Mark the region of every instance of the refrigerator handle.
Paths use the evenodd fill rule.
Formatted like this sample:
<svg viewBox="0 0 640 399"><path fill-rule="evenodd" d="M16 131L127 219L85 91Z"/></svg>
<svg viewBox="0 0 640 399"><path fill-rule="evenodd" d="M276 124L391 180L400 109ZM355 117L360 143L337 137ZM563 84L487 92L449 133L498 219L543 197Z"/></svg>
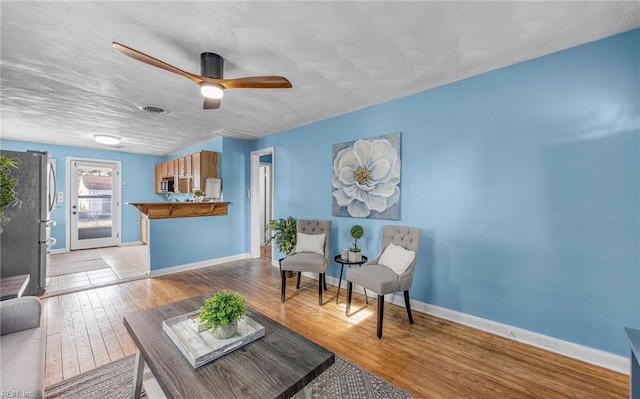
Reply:
<svg viewBox="0 0 640 399"><path fill-rule="evenodd" d="M52 212L55 208L57 204L56 203L57 178L55 169L54 168L52 163L49 163L50 175L50 176L53 180L53 184L52 185L48 187L49 195L49 212Z"/></svg>

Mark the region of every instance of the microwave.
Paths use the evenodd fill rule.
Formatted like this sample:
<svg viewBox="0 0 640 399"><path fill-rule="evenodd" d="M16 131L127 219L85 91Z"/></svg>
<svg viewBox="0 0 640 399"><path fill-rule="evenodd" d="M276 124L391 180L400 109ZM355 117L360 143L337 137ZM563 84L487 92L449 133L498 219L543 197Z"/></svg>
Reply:
<svg viewBox="0 0 640 399"><path fill-rule="evenodd" d="M174 181L172 180L162 180L161 183L161 192L174 192Z"/></svg>

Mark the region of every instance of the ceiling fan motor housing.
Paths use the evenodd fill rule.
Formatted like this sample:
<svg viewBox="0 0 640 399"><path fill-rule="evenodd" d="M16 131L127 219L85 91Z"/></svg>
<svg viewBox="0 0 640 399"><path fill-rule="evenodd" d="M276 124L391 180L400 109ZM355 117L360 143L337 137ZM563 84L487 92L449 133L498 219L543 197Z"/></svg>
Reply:
<svg viewBox="0 0 640 399"><path fill-rule="evenodd" d="M201 75L203 76L215 78L219 79L223 79L223 74L224 62L223 58L219 55L214 53L209 52L201 53Z"/></svg>

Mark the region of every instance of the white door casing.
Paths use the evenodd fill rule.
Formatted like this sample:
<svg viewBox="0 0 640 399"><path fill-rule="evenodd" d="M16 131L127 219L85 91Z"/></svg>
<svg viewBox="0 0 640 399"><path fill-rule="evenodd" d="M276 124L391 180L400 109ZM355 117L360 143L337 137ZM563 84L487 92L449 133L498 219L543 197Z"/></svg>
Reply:
<svg viewBox="0 0 640 399"><path fill-rule="evenodd" d="M260 214L261 204L259 192L260 192L260 180L259 176L260 160L260 156L267 155L272 155L270 187L271 197L271 214L274 215L274 202L275 172L275 147L269 147L263 149L251 152L250 163L251 175L250 192L249 190L251 209L251 221L250 238L251 258L260 258L261 230L265 229L260 220Z"/></svg>
<svg viewBox="0 0 640 399"><path fill-rule="evenodd" d="M121 162L115 161L71 158L67 158L67 166L68 174L67 178L68 194L67 209L69 246L70 250L115 246L120 245L121 241Z"/></svg>

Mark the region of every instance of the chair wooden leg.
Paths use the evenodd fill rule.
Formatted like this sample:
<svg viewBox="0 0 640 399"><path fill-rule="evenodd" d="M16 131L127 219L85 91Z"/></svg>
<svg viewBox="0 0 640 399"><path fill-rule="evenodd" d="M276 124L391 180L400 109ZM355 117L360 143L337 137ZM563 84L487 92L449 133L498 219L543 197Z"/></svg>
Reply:
<svg viewBox="0 0 640 399"><path fill-rule="evenodd" d="M323 283L323 274L321 273L319 273L318 284L319 302L319 306L322 306L323 302L322 304Z"/></svg>
<svg viewBox="0 0 640 399"><path fill-rule="evenodd" d="M326 273L322 273L323 285L324 291L327 291L326 278Z"/></svg>
<svg viewBox="0 0 640 399"><path fill-rule="evenodd" d="M283 304L285 300L286 286L286 271L281 271L281 301Z"/></svg>
<svg viewBox="0 0 640 399"><path fill-rule="evenodd" d="M301 273L300 270L297 274L297 280L296 289L299 289L300 287Z"/></svg>
<svg viewBox="0 0 640 399"><path fill-rule="evenodd" d="M347 294L346 311L345 313L347 317L350 317L350 310L352 295L352 282L348 281L347 282Z"/></svg>
<svg viewBox="0 0 640 399"><path fill-rule="evenodd" d="M384 306L384 296L382 295L378 295L378 301L377 322L377 335L378 339L381 339L382 335L383 322Z"/></svg>
<svg viewBox="0 0 640 399"><path fill-rule="evenodd" d="M410 305L409 292L410 291L406 290L404 292L404 296L405 304L410 324L414 324L414 320L413 319Z"/></svg>

